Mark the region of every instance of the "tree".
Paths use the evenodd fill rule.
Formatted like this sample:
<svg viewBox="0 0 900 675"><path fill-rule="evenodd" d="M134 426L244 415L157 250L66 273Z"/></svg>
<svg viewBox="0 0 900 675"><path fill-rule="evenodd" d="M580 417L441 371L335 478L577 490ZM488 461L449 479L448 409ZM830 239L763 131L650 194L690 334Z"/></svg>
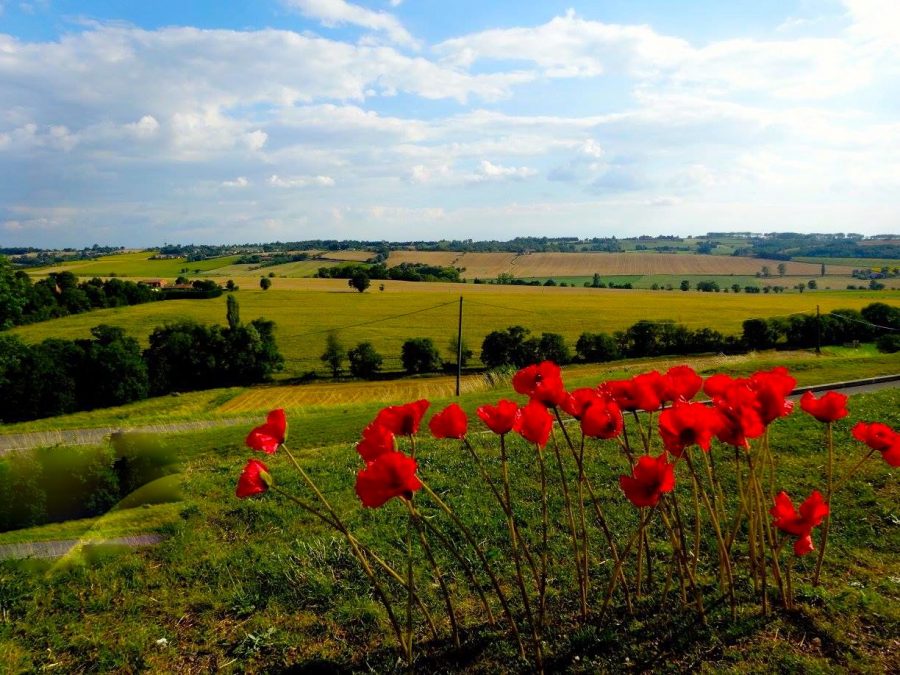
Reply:
<svg viewBox="0 0 900 675"><path fill-rule="evenodd" d="M227 308L226 311L226 319L230 330L236 329L240 324L239 304L233 295L228 295L226 301Z"/></svg>
<svg viewBox="0 0 900 675"><path fill-rule="evenodd" d="M743 330L742 339L748 349L755 350L770 349L774 344L775 336L769 325L768 321L764 319L750 319L743 322Z"/></svg>
<svg viewBox="0 0 900 675"><path fill-rule="evenodd" d="M339 377L343 371L343 364L347 356L347 352L339 340L336 333L330 332L326 338L326 345L325 350L319 358L328 365L334 378Z"/></svg>
<svg viewBox="0 0 900 675"><path fill-rule="evenodd" d="M762 266L761 271L762 276L765 277L769 277L771 276L771 272L769 266Z"/></svg>
<svg viewBox="0 0 900 675"><path fill-rule="evenodd" d="M602 362L609 361L621 358L621 352L617 343L611 335L604 333L590 333L584 332L579 338L576 344L576 352L581 359L587 362Z"/></svg>
<svg viewBox="0 0 900 675"><path fill-rule="evenodd" d="M741 291L741 287L739 283L735 283L731 285L731 289L733 293L738 293Z"/></svg>
<svg viewBox="0 0 900 675"><path fill-rule="evenodd" d="M456 363L458 356L460 357L460 363L461 367L466 367L474 354L472 350L469 348L465 339L462 340L462 349L458 350L459 343L456 336L453 336L448 343L448 347L450 355L449 363Z"/></svg>
<svg viewBox="0 0 900 675"><path fill-rule="evenodd" d="M190 283L190 280L186 277L182 275L180 275L176 278L175 283L177 285L186 285ZM181 271L185 271L187 270L183 270Z"/></svg>
<svg viewBox="0 0 900 675"><path fill-rule="evenodd" d="M682 280L680 284L680 290L682 291L686 291L690 290L691 285L689 281L687 280Z"/></svg>
<svg viewBox="0 0 900 675"><path fill-rule="evenodd" d="M817 282L814 280L809 280L807 284L807 287L811 290L816 290L817 288Z"/></svg>
<svg viewBox="0 0 900 675"><path fill-rule="evenodd" d="M348 281L348 285L361 293L368 289L371 282L369 277L362 269L355 271Z"/></svg>
<svg viewBox="0 0 900 675"><path fill-rule="evenodd" d="M820 275L822 277L826 276L826 267L824 263L821 264Z"/></svg>
<svg viewBox="0 0 900 675"><path fill-rule="evenodd" d="M483 342L480 357L485 366L489 368L494 368L505 365L513 365L519 367L526 365L528 361L524 346L525 341L530 331L522 326L514 326L501 331L493 331L486 336Z"/></svg>
<svg viewBox="0 0 900 675"><path fill-rule="evenodd" d="M233 279L228 279L230 280L227 280L225 288L229 291L231 292L239 290L239 288L235 283Z"/></svg>
<svg viewBox="0 0 900 675"><path fill-rule="evenodd" d="M442 362L438 351L431 338L413 338L407 340L403 343L401 357L403 366L407 373L414 374L437 371L441 368Z"/></svg>
<svg viewBox="0 0 900 675"><path fill-rule="evenodd" d="M259 284L261 289L265 291L269 289L272 284L271 279L265 277L261 277Z"/></svg>
<svg viewBox="0 0 900 675"><path fill-rule="evenodd" d="M787 269L787 265L783 262L782 262L777 265L777 269L779 276L785 276Z"/></svg>
<svg viewBox="0 0 900 675"><path fill-rule="evenodd" d="M360 343L354 348L348 351L349 368L352 375L364 379L371 379L381 370L383 359L375 350L371 342L365 341Z"/></svg>
<svg viewBox="0 0 900 675"><path fill-rule="evenodd" d="M537 343L537 347L534 362L548 360L563 365L572 361L571 352L562 335L554 333L543 333L540 339Z"/></svg>

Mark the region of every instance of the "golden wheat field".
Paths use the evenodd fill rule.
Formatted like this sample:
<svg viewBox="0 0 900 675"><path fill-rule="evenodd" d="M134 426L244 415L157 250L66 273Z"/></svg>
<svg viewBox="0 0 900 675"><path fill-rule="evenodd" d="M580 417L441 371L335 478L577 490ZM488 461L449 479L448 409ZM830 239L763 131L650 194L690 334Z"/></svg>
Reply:
<svg viewBox="0 0 900 675"><path fill-rule="evenodd" d="M823 312L838 308L860 308L874 301L899 303L900 291L867 292L841 291L765 295L572 288L430 283L387 281L383 293L377 283L363 295L350 289L343 279L275 279L271 290L261 291L256 284L246 284L237 294L244 322L261 316L275 321L277 341L286 361L286 377L323 369L319 357L328 332L334 330L347 348L368 339L385 358L386 370L399 370L402 342L411 337L430 337L447 357L450 338L456 335L460 296L464 296L463 338L477 355L484 337L488 332L519 324L536 333L553 332L562 334L572 347L581 333L622 330L640 319L671 319L694 328L708 326L725 333L740 333L742 321L754 317L783 316L798 312L814 313L818 304ZM187 317L206 323L225 323L225 297L207 300L176 300L100 310L15 328L10 331L31 343L50 337L73 338L88 337L92 327L102 323L120 326L147 345L147 336L155 327Z"/></svg>

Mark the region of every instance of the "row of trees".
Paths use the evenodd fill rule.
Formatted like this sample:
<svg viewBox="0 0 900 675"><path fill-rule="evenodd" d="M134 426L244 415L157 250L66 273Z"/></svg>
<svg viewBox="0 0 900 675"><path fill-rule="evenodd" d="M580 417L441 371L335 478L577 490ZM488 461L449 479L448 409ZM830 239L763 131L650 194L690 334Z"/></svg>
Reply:
<svg viewBox="0 0 900 675"><path fill-rule="evenodd" d="M95 278L79 283L78 277L68 271L49 274L47 278L34 282L26 272L13 269L6 258L0 256L0 330L23 324L36 322L102 308L139 304L159 299L160 295L146 286L115 278L105 281Z"/></svg>
<svg viewBox="0 0 900 675"><path fill-rule="evenodd" d="M259 319L246 324L240 322L238 304L232 295L228 298L228 327L204 326L187 320L156 328L150 336L148 349L142 351L138 342L120 328L103 325L91 329L91 339L69 340L51 339L29 346L13 335L0 335L0 421L8 423L128 403L153 395L218 387L248 385L266 380L284 364L274 340L274 322Z"/></svg>
<svg viewBox="0 0 900 675"><path fill-rule="evenodd" d="M422 263L410 263L404 262L392 267L382 263L373 264L363 263L343 263L339 265L319 268L316 275L320 278L339 278L350 279L357 275L362 274L373 280L393 280L419 282L449 282L458 283L462 281L459 274L465 269L448 266L439 266Z"/></svg>
<svg viewBox="0 0 900 675"><path fill-rule="evenodd" d="M483 340L480 355L481 362L488 368L511 366L518 368L547 359L563 365L575 361L591 363L630 358L717 352L734 353L773 348L809 348L817 344L828 345L877 340L883 351L900 351L900 309L881 303L873 303L861 310L836 310L820 317L805 315L767 319L751 319L744 322L742 335L725 335L711 328L693 329L669 320L640 320L625 330L612 333L583 332L572 350L562 335L550 332L534 335L526 327L514 326L489 333ZM349 361L349 371L352 376L369 379L379 376L384 360L369 341L346 351L335 334L329 334L322 358L335 378L344 373L344 364ZM431 339L418 337L404 341L400 358L407 374L438 372L447 365L456 363L456 340L450 346L451 359L444 360ZM463 343L462 366L466 366L474 353Z"/></svg>

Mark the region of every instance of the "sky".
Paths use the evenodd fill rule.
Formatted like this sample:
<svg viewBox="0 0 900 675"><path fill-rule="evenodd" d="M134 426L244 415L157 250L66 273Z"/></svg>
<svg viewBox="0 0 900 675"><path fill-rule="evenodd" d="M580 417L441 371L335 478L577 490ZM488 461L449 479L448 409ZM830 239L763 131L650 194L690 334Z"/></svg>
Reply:
<svg viewBox="0 0 900 675"><path fill-rule="evenodd" d="M900 233L900 3L895 0L594 0L590 2L437 0L214 0L131 2L108 0L0 0L0 246L153 246L165 243L233 243L314 239L507 239L517 236L621 237L642 234L701 234L711 231Z"/></svg>

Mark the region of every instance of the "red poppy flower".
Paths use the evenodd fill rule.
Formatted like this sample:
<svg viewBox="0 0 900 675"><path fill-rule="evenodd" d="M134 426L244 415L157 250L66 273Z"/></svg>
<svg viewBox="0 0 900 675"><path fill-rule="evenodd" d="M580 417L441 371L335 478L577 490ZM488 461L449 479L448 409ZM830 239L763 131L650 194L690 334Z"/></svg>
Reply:
<svg viewBox="0 0 900 675"><path fill-rule="evenodd" d="M384 426L397 435L411 436L417 433L423 416L430 405L429 401L423 399L417 401L398 406L392 406L382 409L376 417L375 422Z"/></svg>
<svg viewBox="0 0 900 675"><path fill-rule="evenodd" d="M711 398L721 397L737 380L725 374L714 374L706 379L702 387L704 392Z"/></svg>
<svg viewBox="0 0 900 675"><path fill-rule="evenodd" d="M661 404L656 378L640 375L630 380L613 380L600 384L600 390L612 398L622 410L632 411L641 410L657 410Z"/></svg>
<svg viewBox="0 0 900 675"><path fill-rule="evenodd" d="M585 436L604 439L611 439L623 432L623 419L621 410L613 400L597 395L594 401L586 407L580 419L582 432Z"/></svg>
<svg viewBox="0 0 900 675"><path fill-rule="evenodd" d="M748 439L758 437L764 433L765 427L758 411L758 400L754 392L749 388L747 380L734 380L720 395L714 398L714 409L720 417L716 436L721 442L738 447L749 447Z"/></svg>
<svg viewBox="0 0 900 675"><path fill-rule="evenodd" d="M773 518L773 524L779 529L798 538L794 546L795 555L802 556L814 549L810 535L813 528L819 525L829 512L829 506L818 491L814 490L811 494L800 506L798 511L794 506L792 501L786 492L782 491L775 497L774 504L770 511Z"/></svg>
<svg viewBox="0 0 900 675"><path fill-rule="evenodd" d="M528 366L518 371L513 377L512 383L516 392L530 397L548 406L558 406L562 403L566 396L559 366L549 360L542 363Z"/></svg>
<svg viewBox="0 0 900 675"><path fill-rule="evenodd" d="M394 433L381 424L374 422L363 429L362 434L362 440L357 443L356 449L364 461L369 462L373 461L386 452L390 452L396 450Z"/></svg>
<svg viewBox="0 0 900 675"><path fill-rule="evenodd" d="M255 427L248 435L245 441L246 445L255 450L262 451L268 454L273 454L286 439L287 429L286 417L283 409L277 409L268 413L266 424Z"/></svg>
<svg viewBox="0 0 900 675"><path fill-rule="evenodd" d="M663 377L666 385L663 397L664 400L671 401L683 400L688 401L692 399L702 387L703 380L690 366L684 365L669 368Z"/></svg>
<svg viewBox="0 0 900 675"><path fill-rule="evenodd" d="M803 410L811 415L819 421L824 423L833 422L847 416L849 413L846 407L848 396L832 391L826 392L821 398L817 399L811 391L806 391L800 399L800 405Z"/></svg>
<svg viewBox="0 0 900 675"><path fill-rule="evenodd" d="M884 451L882 451L882 458L892 467L900 467L900 434L897 434L891 446Z"/></svg>
<svg viewBox="0 0 900 675"><path fill-rule="evenodd" d="M778 418L789 414L793 409L793 402L785 398L793 391L796 381L783 366L779 366L769 371L759 371L750 376L750 386L756 394L759 415L766 426Z"/></svg>
<svg viewBox="0 0 900 675"><path fill-rule="evenodd" d="M519 407L515 402L504 399L498 402L496 406L486 405L482 406L477 409L477 414L493 433L504 435L513 429L516 419Z"/></svg>
<svg viewBox="0 0 900 675"><path fill-rule="evenodd" d="M577 419L581 419L586 409L598 399L602 398L597 389L589 388L579 388L567 394L560 406L561 409L571 416Z"/></svg>
<svg viewBox="0 0 900 675"><path fill-rule="evenodd" d="M415 473L417 468L416 460L398 451L384 453L357 473L356 491L358 496L365 507L376 508L381 506L392 498L399 497L406 499L411 499L414 492L420 489L422 485Z"/></svg>
<svg viewBox="0 0 900 675"><path fill-rule="evenodd" d="M429 427L432 433L435 438L449 438L460 439L466 434L468 422L467 416L458 404L454 403L448 406L443 410L432 417L429 423Z"/></svg>
<svg viewBox="0 0 900 675"><path fill-rule="evenodd" d="M703 403L696 403L676 402L674 406L663 411L659 418L659 431L668 452L676 456L680 456L686 447L697 444L705 451L709 452L711 439L719 430L721 423L721 416Z"/></svg>
<svg viewBox="0 0 900 675"><path fill-rule="evenodd" d="M619 482L626 497L637 507L655 506L658 502L661 495L674 490L675 482L674 465L669 463L665 451L656 458L648 455L639 456L637 463L633 469L632 476L620 475Z"/></svg>
<svg viewBox="0 0 900 675"><path fill-rule="evenodd" d="M273 482L271 475L269 474L267 466L262 462L256 459L250 459L245 466L238 480L236 491L237 498L246 498L253 495L263 493L267 491Z"/></svg>
<svg viewBox="0 0 900 675"><path fill-rule="evenodd" d="M529 442L536 443L541 449L545 446L550 436L553 420L550 414L544 405L534 399L519 409L513 429Z"/></svg>
<svg viewBox="0 0 900 675"><path fill-rule="evenodd" d="M898 435L890 426L877 422L872 423L858 422L852 429L852 435L858 440L864 443L874 450L882 452L889 450L896 440Z"/></svg>

